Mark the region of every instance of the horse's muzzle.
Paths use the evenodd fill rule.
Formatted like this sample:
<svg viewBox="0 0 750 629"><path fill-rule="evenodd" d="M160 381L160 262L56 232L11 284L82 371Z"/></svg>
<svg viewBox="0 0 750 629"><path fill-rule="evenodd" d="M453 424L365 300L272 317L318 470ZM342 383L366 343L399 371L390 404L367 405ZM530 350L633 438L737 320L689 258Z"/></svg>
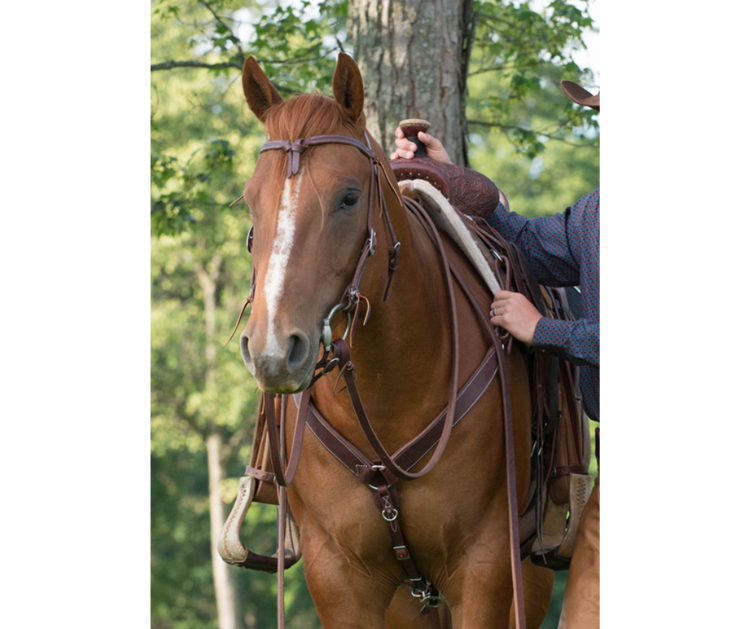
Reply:
<svg viewBox="0 0 750 629"><path fill-rule="evenodd" d="M264 392L288 394L297 392L309 386L313 373L316 357L309 336L298 330L281 339L274 339L274 343L268 343L265 338L261 343L256 335L246 329L240 336L240 347L242 356L246 366Z"/></svg>

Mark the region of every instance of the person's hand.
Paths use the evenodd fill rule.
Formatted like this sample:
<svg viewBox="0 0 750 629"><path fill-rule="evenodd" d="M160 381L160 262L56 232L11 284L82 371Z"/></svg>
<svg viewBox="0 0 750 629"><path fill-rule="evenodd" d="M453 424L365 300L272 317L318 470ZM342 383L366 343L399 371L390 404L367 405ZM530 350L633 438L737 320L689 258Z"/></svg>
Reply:
<svg viewBox="0 0 750 629"><path fill-rule="evenodd" d="M517 339L524 343L531 344L536 326L542 315L528 299L519 293L501 290L496 292L490 310L490 320L493 325L502 327Z"/></svg>
<svg viewBox="0 0 750 629"><path fill-rule="evenodd" d="M426 146L428 157L440 162L448 163L452 163L451 160L441 142L436 138L424 132L419 132L418 137ZM395 131L396 139L396 151L390 154L390 159L394 160L399 158L408 159L414 158L414 152L417 148L416 144L406 139L402 130L399 126Z"/></svg>

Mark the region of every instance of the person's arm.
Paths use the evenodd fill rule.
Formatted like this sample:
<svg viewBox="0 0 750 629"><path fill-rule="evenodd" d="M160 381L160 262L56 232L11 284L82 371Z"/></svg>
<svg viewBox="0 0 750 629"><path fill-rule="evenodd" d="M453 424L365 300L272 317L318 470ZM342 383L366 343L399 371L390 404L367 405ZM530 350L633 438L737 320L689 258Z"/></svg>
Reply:
<svg viewBox="0 0 750 629"><path fill-rule="evenodd" d="M531 266L541 283L549 285L571 285L579 282L579 269L568 241L568 229L581 229L587 221L587 214L595 206L598 211L598 190L582 198L562 214L532 220L507 210L507 199L502 195L496 210L488 220L504 237L518 245L530 261ZM599 322L586 319L564 321L544 317L523 295L509 291L498 291L491 306L490 315L493 324L504 328L519 340L545 351L565 356L576 364L599 367ZM429 157L448 163L452 163L440 140L420 131L418 138L425 144ZM410 159L414 157L415 145L406 139L400 127L396 132L396 151L391 154L391 159Z"/></svg>
<svg viewBox="0 0 750 629"><path fill-rule="evenodd" d="M497 291L494 296L490 311L491 324L504 328L518 340L542 350L566 357L575 364L599 367L599 322L586 319L567 321L543 317L534 306L522 294L510 291Z"/></svg>
<svg viewBox="0 0 750 629"><path fill-rule="evenodd" d="M599 346L600 342L599 329L599 322L586 319L567 321L542 317L536 325L532 343L534 347L568 358L575 364L599 368Z"/></svg>
<svg viewBox="0 0 750 629"><path fill-rule="evenodd" d="M516 243L526 256L533 271L540 283L550 286L564 286L582 283L581 288L588 303L587 316L572 322L542 317L537 311L533 319L534 329L530 336L526 330L523 341L541 349L567 357L576 364L599 367L598 281L599 247L599 191L595 190L559 215L531 220L500 208L493 216L504 228L501 232L507 239ZM520 324L499 319L496 323L516 336L513 327ZM529 314L525 319L527 325L533 320ZM524 333L523 324L519 329ZM516 300L525 298L519 295Z"/></svg>
<svg viewBox="0 0 750 629"><path fill-rule="evenodd" d="M577 228L576 223L581 221L576 214L576 206L568 207L565 212L560 214L532 219L516 213L507 211L500 203L497 209L487 219L490 225L496 229L505 239L517 245L528 261L537 279L541 284L553 286L575 285L579 284L579 268L578 263L570 249L568 237L569 230Z"/></svg>

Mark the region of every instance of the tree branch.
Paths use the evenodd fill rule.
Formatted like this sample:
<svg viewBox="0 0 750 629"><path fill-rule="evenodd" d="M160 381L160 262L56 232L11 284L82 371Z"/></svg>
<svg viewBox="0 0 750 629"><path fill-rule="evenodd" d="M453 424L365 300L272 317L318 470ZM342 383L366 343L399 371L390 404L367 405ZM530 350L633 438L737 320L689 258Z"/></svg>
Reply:
<svg viewBox="0 0 750 629"><path fill-rule="evenodd" d="M171 60L168 61L151 65L151 71L166 70L181 67L208 68L210 69L233 68L242 69L242 65L239 61L231 62L209 63L195 60L177 61Z"/></svg>
<svg viewBox="0 0 750 629"><path fill-rule="evenodd" d="M189 427L201 436L204 440L208 437L209 431L199 425L193 416L184 411L184 401L180 401L174 408L175 414L180 419L186 423Z"/></svg>
<svg viewBox="0 0 750 629"><path fill-rule="evenodd" d="M598 147L598 143L576 143L561 137L539 131L528 129L515 125L508 125L500 123L496 123L476 120L467 120L467 124L501 129L505 131L516 130L522 131L526 133L532 133L538 136L545 137L549 139L556 140L577 147Z"/></svg>
<svg viewBox="0 0 750 629"><path fill-rule="evenodd" d="M468 74L468 76L473 76L488 72L501 71L514 71L533 68L539 65L538 63L532 63L517 65L507 63L506 63L478 69Z"/></svg>
<svg viewBox="0 0 750 629"><path fill-rule="evenodd" d="M217 14L210 5L209 3L204 0L199 0L212 14L217 22L223 26L227 31L232 42L236 45L238 50L237 55L241 63L244 63L245 55L240 41L234 34L232 30Z"/></svg>

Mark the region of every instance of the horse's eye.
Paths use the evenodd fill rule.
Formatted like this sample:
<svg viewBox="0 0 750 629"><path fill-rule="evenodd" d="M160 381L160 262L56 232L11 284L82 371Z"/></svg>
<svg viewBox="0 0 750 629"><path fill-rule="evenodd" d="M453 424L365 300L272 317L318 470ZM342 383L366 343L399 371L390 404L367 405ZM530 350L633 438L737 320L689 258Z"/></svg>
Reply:
<svg viewBox="0 0 750 629"><path fill-rule="evenodd" d="M360 196L360 192L350 192L343 198L342 202L341 207L345 209L351 209L357 206L359 202Z"/></svg>

